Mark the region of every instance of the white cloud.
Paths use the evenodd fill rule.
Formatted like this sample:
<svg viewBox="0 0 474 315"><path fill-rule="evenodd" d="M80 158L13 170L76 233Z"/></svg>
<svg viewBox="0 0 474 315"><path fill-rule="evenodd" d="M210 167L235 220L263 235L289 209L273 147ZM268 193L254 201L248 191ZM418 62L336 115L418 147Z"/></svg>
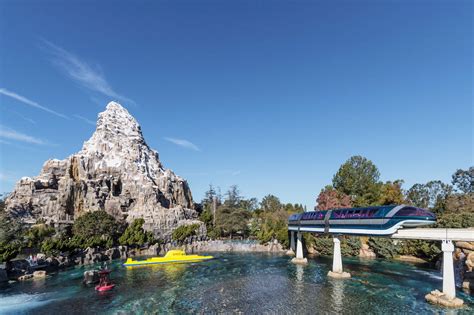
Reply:
<svg viewBox="0 0 474 315"><path fill-rule="evenodd" d="M46 142L42 140L16 131L7 127L0 125L0 138L4 138L6 139L19 141L28 143L42 145L47 144Z"/></svg>
<svg viewBox="0 0 474 315"><path fill-rule="evenodd" d="M165 137L165 140L187 149L195 150L196 151L200 151L199 147L189 141L184 139L180 139Z"/></svg>
<svg viewBox="0 0 474 315"><path fill-rule="evenodd" d="M118 93L110 86L100 68L94 69L88 64L75 55L56 45L46 40L42 40L46 49L53 57L52 62L57 66L70 78L77 83L87 88L92 91L97 92L109 97L123 101L128 103L135 104L134 101Z"/></svg>
<svg viewBox="0 0 474 315"><path fill-rule="evenodd" d="M80 115L75 114L74 117L87 123L87 124L96 125L96 123L95 122Z"/></svg>
<svg viewBox="0 0 474 315"><path fill-rule="evenodd" d="M42 110L49 113L65 119L70 119L65 115L57 112L49 108L43 106L34 101L31 100L14 92L8 90L4 88L0 88L0 94L10 97L23 103L28 105Z"/></svg>

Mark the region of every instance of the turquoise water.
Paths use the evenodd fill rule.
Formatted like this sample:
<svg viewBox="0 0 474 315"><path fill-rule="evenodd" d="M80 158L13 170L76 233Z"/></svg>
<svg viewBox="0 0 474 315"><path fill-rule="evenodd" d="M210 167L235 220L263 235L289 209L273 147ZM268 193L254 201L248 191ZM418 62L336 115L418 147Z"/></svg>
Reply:
<svg viewBox="0 0 474 315"><path fill-rule="evenodd" d="M344 259L344 268L354 276L348 280L331 280L326 276L332 261L327 258L310 259L307 267L292 265L288 256L264 254L239 254L217 253L215 260L193 264L159 265L126 269L117 261L111 264L113 281L118 285L114 291L98 294L93 288L81 285L83 271L91 268L77 268L51 275L45 280L11 284L0 289L0 313L68 314L97 313L123 314L134 313L292 313L300 314L335 313L353 314L358 313L381 314L408 313L445 313L443 309L424 302L424 296L428 291L442 288L442 279L438 271L405 263L377 260ZM466 306L460 310L447 312L454 314L474 314L474 297L458 290L458 296L464 299Z"/></svg>

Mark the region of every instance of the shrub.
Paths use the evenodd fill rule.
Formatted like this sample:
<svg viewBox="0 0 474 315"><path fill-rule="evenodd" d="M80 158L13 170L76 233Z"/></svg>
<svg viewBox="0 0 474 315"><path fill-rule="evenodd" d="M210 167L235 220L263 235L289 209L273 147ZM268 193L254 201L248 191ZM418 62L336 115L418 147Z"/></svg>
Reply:
<svg viewBox="0 0 474 315"><path fill-rule="evenodd" d="M256 214L256 218L253 219L252 224L252 229L255 236L262 244L266 243L274 239L277 239L279 243L288 248L289 247L288 226L287 224L288 214L285 210L281 209L280 210L263 212Z"/></svg>
<svg viewBox="0 0 474 315"><path fill-rule="evenodd" d="M144 223L144 219L140 218L141 219L135 219L132 224L127 227L122 235L119 239L119 243L122 245L130 245L128 246L137 245L152 244L156 242L154 238L153 233L144 230L142 227Z"/></svg>
<svg viewBox="0 0 474 315"><path fill-rule="evenodd" d="M172 236L173 240L175 240L181 242L185 240L187 238L196 234L197 229L201 226L198 224L192 224L190 225L184 225L180 226L173 231Z"/></svg>
<svg viewBox="0 0 474 315"><path fill-rule="evenodd" d="M349 236L348 237L344 237L341 241L341 252L343 256L347 256L351 257L358 256L360 252L361 244L360 237Z"/></svg>
<svg viewBox="0 0 474 315"><path fill-rule="evenodd" d="M0 213L0 262L8 261L16 257L21 250L23 241L22 237L23 233L23 227L20 222L9 217L6 214Z"/></svg>
<svg viewBox="0 0 474 315"><path fill-rule="evenodd" d="M17 242L7 243L1 242L0 245L0 263L2 263L10 260L14 258L18 255L21 250L21 243Z"/></svg>
<svg viewBox="0 0 474 315"><path fill-rule="evenodd" d="M95 211L93 212L88 212L76 219L73 225L73 235L82 237L86 239L90 238L99 237L107 237L113 240L113 241L117 240L123 230L123 226L117 222L113 216L109 214L104 211Z"/></svg>
<svg viewBox="0 0 474 315"><path fill-rule="evenodd" d="M334 248L333 236L327 235L323 235L317 236L308 234L308 237L305 237L306 244L313 247L320 255L325 256L332 256ZM361 246L360 237L355 237L348 236L340 238L341 242L341 254L344 256L358 256ZM310 240L306 239L310 237Z"/></svg>
<svg viewBox="0 0 474 315"><path fill-rule="evenodd" d="M414 240L408 240L403 243L400 254L413 256L418 257L425 259L429 261L434 261L438 257L441 252L440 246L439 242L432 241Z"/></svg>
<svg viewBox="0 0 474 315"><path fill-rule="evenodd" d="M327 235L315 236L311 235L312 241L306 243L307 245L311 244L314 248L320 255L327 256L332 256L333 254L333 241L331 236ZM308 236L310 235L309 233Z"/></svg>
<svg viewBox="0 0 474 315"><path fill-rule="evenodd" d="M46 239L54 235L56 232L54 228L50 226L48 226L44 224L38 224L34 226L33 226L25 233L25 237L26 245L29 247L37 247L41 246L42 242Z"/></svg>
<svg viewBox="0 0 474 315"><path fill-rule="evenodd" d="M400 245L395 243L393 240L386 238L377 237L373 238L372 237L368 239L368 244L370 248L372 248L375 253L378 257L387 258L392 258L398 256L401 251L401 247Z"/></svg>
<svg viewBox="0 0 474 315"><path fill-rule="evenodd" d="M48 255L57 255L60 253L71 252L77 249L84 249L88 247L94 247L109 248L113 246L114 242L112 238L108 236L95 236L86 238L81 236L76 235L72 237L66 237L64 235L54 238L49 238L43 241L41 245L41 251Z"/></svg>
<svg viewBox="0 0 474 315"><path fill-rule="evenodd" d="M435 227L442 228L463 228L474 227L474 216L472 212L462 213L454 213L445 213L438 217Z"/></svg>

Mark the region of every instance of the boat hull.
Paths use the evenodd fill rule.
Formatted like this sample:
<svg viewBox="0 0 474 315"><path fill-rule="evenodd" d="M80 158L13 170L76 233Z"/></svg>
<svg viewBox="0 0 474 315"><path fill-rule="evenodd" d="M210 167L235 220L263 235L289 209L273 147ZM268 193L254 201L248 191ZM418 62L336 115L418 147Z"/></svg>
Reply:
<svg viewBox="0 0 474 315"><path fill-rule="evenodd" d="M99 286L99 285L95 287L96 291L101 292L109 291L113 289L115 286L115 284L111 284L109 285L103 286Z"/></svg>

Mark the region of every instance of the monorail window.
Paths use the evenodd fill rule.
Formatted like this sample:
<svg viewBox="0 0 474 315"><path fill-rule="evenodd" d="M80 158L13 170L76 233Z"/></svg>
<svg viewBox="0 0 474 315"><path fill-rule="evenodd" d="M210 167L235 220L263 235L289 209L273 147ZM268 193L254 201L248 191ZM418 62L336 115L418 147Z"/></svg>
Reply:
<svg viewBox="0 0 474 315"><path fill-rule="evenodd" d="M398 216L425 216L434 217L434 215L430 212L426 210L420 208L410 207L405 207L401 209L395 214Z"/></svg>

